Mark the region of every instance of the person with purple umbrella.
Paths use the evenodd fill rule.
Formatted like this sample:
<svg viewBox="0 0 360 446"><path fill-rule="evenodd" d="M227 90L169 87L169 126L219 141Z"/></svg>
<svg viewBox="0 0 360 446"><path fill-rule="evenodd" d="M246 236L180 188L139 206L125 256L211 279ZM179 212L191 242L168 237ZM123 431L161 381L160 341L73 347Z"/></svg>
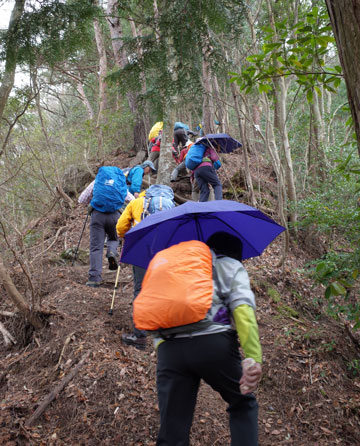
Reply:
<svg viewBox="0 0 360 446"><path fill-rule="evenodd" d="M218 169L222 166L218 155L212 146L208 146L205 151L203 158L201 162L194 170L194 176L200 190L200 196L199 201L204 202L208 201L210 193L210 189L209 185L211 185L214 191L215 200L222 200L222 186L216 171Z"/></svg>

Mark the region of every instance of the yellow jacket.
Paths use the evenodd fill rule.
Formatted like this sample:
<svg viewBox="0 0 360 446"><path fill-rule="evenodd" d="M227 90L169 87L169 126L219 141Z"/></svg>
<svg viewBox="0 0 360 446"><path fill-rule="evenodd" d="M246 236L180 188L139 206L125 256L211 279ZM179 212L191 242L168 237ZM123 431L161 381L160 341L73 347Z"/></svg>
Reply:
<svg viewBox="0 0 360 446"><path fill-rule="evenodd" d="M116 228L117 233L120 238L123 238L127 231L141 221L141 217L144 207L144 198L143 196L129 202L125 209L118 220Z"/></svg>

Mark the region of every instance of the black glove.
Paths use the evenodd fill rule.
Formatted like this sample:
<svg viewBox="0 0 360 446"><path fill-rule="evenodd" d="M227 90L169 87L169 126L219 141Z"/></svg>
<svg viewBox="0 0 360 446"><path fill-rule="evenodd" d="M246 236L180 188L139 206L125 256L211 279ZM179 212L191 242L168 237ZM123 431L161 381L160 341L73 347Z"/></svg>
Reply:
<svg viewBox="0 0 360 446"><path fill-rule="evenodd" d="M87 208L87 211L88 215L92 215L91 214L94 208L89 204Z"/></svg>

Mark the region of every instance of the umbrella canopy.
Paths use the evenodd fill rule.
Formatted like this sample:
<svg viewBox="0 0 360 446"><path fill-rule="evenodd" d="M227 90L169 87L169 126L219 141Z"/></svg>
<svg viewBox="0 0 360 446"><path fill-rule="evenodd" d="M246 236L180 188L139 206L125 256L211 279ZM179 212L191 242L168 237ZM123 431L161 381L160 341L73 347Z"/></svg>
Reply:
<svg viewBox="0 0 360 446"><path fill-rule="evenodd" d="M227 134L217 134L208 134L197 140L197 143L202 143L209 146L209 142L218 150L223 153L228 153L232 152L238 148L242 148L242 144L238 141Z"/></svg>
<svg viewBox="0 0 360 446"><path fill-rule="evenodd" d="M156 213L149 216L126 233L120 261L126 263L146 268L154 255L159 251L181 242L191 240L199 240L205 242L214 232L223 231L240 238L243 244L243 259L260 255L264 250L285 228L278 224L258 210L247 205L233 201L225 200L217 200L208 202L188 202L172 209Z"/></svg>

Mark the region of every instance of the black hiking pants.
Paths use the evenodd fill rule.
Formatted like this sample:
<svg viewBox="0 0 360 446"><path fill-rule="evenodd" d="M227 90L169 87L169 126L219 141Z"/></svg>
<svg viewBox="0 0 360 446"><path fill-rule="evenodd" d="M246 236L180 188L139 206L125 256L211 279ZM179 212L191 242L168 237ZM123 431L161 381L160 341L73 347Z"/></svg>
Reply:
<svg viewBox="0 0 360 446"><path fill-rule="evenodd" d="M215 200L222 200L222 187L221 183L213 166L205 165L200 167L195 170L195 178L199 186L200 190L200 197L199 201L204 202L208 201L210 192L209 184L213 187L215 196Z"/></svg>
<svg viewBox="0 0 360 446"><path fill-rule="evenodd" d="M184 148L188 139L187 132L184 128L178 128L178 129L174 131L174 136L173 134L174 140L174 148L176 152L180 143Z"/></svg>
<svg viewBox="0 0 360 446"><path fill-rule="evenodd" d="M242 375L241 360L237 335L233 330L219 333L168 340L160 344L158 348L157 379L157 387L160 412L160 429L157 441L157 446L189 446L189 437L200 381L202 379L221 395L228 405L229 420L232 446L258 446L258 406L254 394L241 395L239 382Z"/></svg>

